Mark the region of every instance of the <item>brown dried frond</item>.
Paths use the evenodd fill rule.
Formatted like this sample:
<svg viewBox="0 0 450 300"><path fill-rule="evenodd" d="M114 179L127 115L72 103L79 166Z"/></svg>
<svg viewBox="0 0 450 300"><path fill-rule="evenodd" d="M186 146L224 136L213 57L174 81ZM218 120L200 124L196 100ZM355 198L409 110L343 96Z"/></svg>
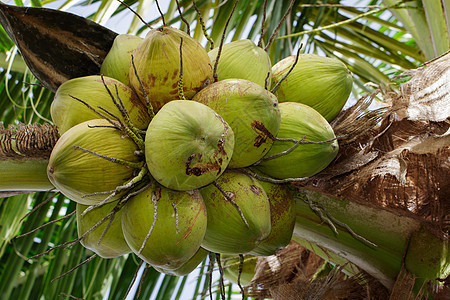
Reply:
<svg viewBox="0 0 450 300"><path fill-rule="evenodd" d="M332 269L327 276L322 276L318 274L325 262L325 261L305 248L294 242L291 242L288 247L282 250L274 256L266 257L259 257L256 269L256 274L252 281L245 289L245 296L249 296L257 298L268 298L288 300L306 299L311 300L350 299L354 300L363 299L388 299L389 295L387 289L380 283L372 277L365 273L359 273L355 276L349 277L342 272L344 266L337 266Z"/></svg>

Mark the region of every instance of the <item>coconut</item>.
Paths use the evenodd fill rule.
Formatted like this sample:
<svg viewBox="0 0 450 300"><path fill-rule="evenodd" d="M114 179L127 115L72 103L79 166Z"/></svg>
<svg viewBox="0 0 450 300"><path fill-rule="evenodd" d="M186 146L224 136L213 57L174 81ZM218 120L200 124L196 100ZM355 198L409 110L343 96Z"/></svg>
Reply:
<svg viewBox="0 0 450 300"><path fill-rule="evenodd" d="M184 276L189 274L194 270L195 270L200 263L205 259L209 252L206 250L200 247L194 255L194 256L189 259L188 261L178 268L173 270L168 270L161 268L157 267L153 267L159 272L167 275L178 276Z"/></svg>
<svg viewBox="0 0 450 300"><path fill-rule="evenodd" d="M215 83L204 89L194 96L193 100L204 104L208 106L218 113L232 127L235 137L235 146L232 158L229 165L230 168L237 168L249 166L259 160L270 148L278 132L280 124L280 114L276 97L259 85L251 81L240 79L226 79Z"/></svg>
<svg viewBox="0 0 450 300"><path fill-rule="evenodd" d="M115 214L106 232L104 232L110 221L110 218L106 220L83 238L80 242L84 247L93 251L103 258L114 258L131 252L131 250L126 242L122 232L121 217L122 211L118 210ZM78 236L81 237L111 212L112 212L118 201L106 204L100 207L97 207L87 212L85 215L81 216L82 214L89 206L83 205L77 203L76 209L77 223L77 228Z"/></svg>
<svg viewBox="0 0 450 300"><path fill-rule="evenodd" d="M159 110L164 104L172 100L179 99L178 92L178 87L180 68L180 47L181 37L183 40L182 52L183 64L183 88L185 99L192 99L195 93L211 83L212 79L212 68L209 57L206 51L199 43L184 32L171 27L161 27L150 31L139 45L134 52L134 60L137 76L132 65L129 74L130 84L139 94L141 99L145 99L141 89L140 80L155 112Z"/></svg>
<svg viewBox="0 0 450 300"><path fill-rule="evenodd" d="M350 94L353 80L350 72L345 65L339 59L324 57L313 54L300 54L298 62L292 71L281 84L275 94L280 102L299 102L314 108L329 122L335 118L342 109ZM291 68L295 60L295 56L290 56L280 61L272 67L273 79L273 85L277 84Z"/></svg>
<svg viewBox="0 0 450 300"><path fill-rule="evenodd" d="M232 156L234 144L234 135L232 130L222 118L210 108L200 103L186 100L176 100L165 105L155 116L148 127L145 139L145 152L148 169L154 178L164 186L176 190L189 190L204 186L212 182L224 172Z"/></svg>
<svg viewBox="0 0 450 300"><path fill-rule="evenodd" d="M154 266L170 270L181 268L198 250L206 232L206 209L199 191L195 190L183 192L174 191L166 188L154 182L148 189L133 197L126 203L123 209L122 220L123 232L126 240L133 252L146 262Z"/></svg>
<svg viewBox="0 0 450 300"><path fill-rule="evenodd" d="M239 270L240 258L235 256L229 255L224 255L220 257L223 259L223 275L226 279L235 284L238 284ZM244 255L244 261L242 267L241 274L239 279L241 286L245 286L249 284L255 275L256 273L256 265L258 258L252 255Z"/></svg>
<svg viewBox="0 0 450 300"><path fill-rule="evenodd" d="M85 102L98 111L110 118L112 117L98 107L101 107L118 117L123 121L119 110L114 103L110 95L105 87L105 84L114 96L115 100L119 103L117 93L129 115L133 125L140 129L146 129L150 121L150 118L146 107L139 99L133 90L121 82L113 78L105 77L103 82L101 76L95 75L71 79L63 83L57 90L50 110L53 122L58 126L58 130L61 134L65 132L70 128L82 122L94 119L101 119L102 117L84 104L72 97L74 97Z"/></svg>
<svg viewBox="0 0 450 300"><path fill-rule="evenodd" d="M80 147L104 156L134 163L139 162L139 158L133 153L139 149L134 142L120 131L114 128L105 120L96 119L84 122L73 127L63 134L55 145L50 156L47 171L50 182L67 197L81 204L92 205L104 200L108 195L94 195L83 197L94 193L111 191L133 178L135 169L129 166L113 162L75 147ZM111 197L110 201L118 200L119 194L115 197Z"/></svg>
<svg viewBox="0 0 450 300"><path fill-rule="evenodd" d="M269 182L261 181L260 182L269 200L271 216L271 231L268 237L259 243L256 248L249 252L249 254L265 256L269 256L288 245L292 237L296 219L296 205L295 200L288 186L283 184L274 184Z"/></svg>
<svg viewBox="0 0 450 300"><path fill-rule="evenodd" d="M281 113L281 125L278 134L278 138L289 138L297 140L303 139L304 142L312 141L313 142L333 141L317 144L301 144L291 152L274 159L263 161L254 168L272 177L283 179L287 178L306 177L312 176L325 168L336 156L338 152L338 143L335 137L333 130L327 121L316 111L310 107L299 103L291 102L286 102L279 105ZM276 141L265 157L269 157L283 152L291 148L295 144L291 142L286 142Z"/></svg>
<svg viewBox="0 0 450 300"><path fill-rule="evenodd" d="M265 50L255 45L253 41L247 39L243 40L234 41L223 46L216 72L219 80L238 78L248 80L258 84L263 87L265 87L267 77L268 82L267 83L270 87L271 73L271 61L269 56ZM213 66L215 64L218 53L218 47L208 52L210 58Z"/></svg>
<svg viewBox="0 0 450 300"><path fill-rule="evenodd" d="M201 246L208 250L216 253L235 254L247 253L253 249L264 239L269 235L271 229L270 214L270 205L267 196L259 182L253 178L236 171L229 170L217 179L216 184L212 184L200 189L202 195L207 209L208 225L204 241ZM222 193L225 192L226 196Z"/></svg>
<svg viewBox="0 0 450 300"><path fill-rule="evenodd" d="M102 74L116 79L127 85L129 84L129 80L128 75L130 69L132 54L141 41L142 42L143 38L134 35L124 34L118 34L114 40L112 47L105 58L101 66L100 72Z"/></svg>

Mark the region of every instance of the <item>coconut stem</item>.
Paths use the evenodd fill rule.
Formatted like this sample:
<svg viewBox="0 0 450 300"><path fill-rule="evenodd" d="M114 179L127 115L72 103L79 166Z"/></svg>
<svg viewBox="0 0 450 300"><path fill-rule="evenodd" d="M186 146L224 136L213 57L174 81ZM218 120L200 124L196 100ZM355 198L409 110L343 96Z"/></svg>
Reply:
<svg viewBox="0 0 450 300"><path fill-rule="evenodd" d="M214 82L217 82L218 80L217 68L225 39L226 33L226 31L232 16L239 1L240 0L236 0L236 1L230 14L225 25L224 29L219 46L219 47L216 59L214 66L213 73Z"/></svg>
<svg viewBox="0 0 450 300"><path fill-rule="evenodd" d="M261 27L260 38L258 43L258 47L262 48L263 37L264 33L264 29L266 16L267 0L264 1L263 10L263 14L262 18ZM267 86L267 83L266 84ZM267 87L266 88L267 90Z"/></svg>
<svg viewBox="0 0 450 300"><path fill-rule="evenodd" d="M301 182L305 181L309 179L309 177L290 178L282 179L276 179L268 177L261 176L248 169L242 168L240 170L241 172L254 178L260 180L276 184L283 184L288 183Z"/></svg>
<svg viewBox="0 0 450 300"><path fill-rule="evenodd" d="M242 297L243 300L245 297L245 295L244 290L241 284L241 277L243 269L244 261L244 256L241 254L239 254L239 259L238 272L237 283L241 291Z"/></svg>
<svg viewBox="0 0 450 300"><path fill-rule="evenodd" d="M158 0L155 0L157 7L158 10L160 14L163 24L164 27L166 27L166 25L164 15L162 12L161 8L160 8Z"/></svg>
<svg viewBox="0 0 450 300"><path fill-rule="evenodd" d="M141 247L138 252L138 254L141 254L153 230L156 223L158 211L156 192L154 191L152 191L151 199L153 203L154 207L154 212L153 221L149 231L146 237L145 238L143 243Z"/></svg>
<svg viewBox="0 0 450 300"><path fill-rule="evenodd" d="M242 211L238 205L229 195L217 182L218 181L214 181L213 183L216 188L222 193L225 199L226 200L230 202L238 211L247 228L249 228L249 225Z"/></svg>
<svg viewBox="0 0 450 300"><path fill-rule="evenodd" d="M193 0L193 6L196 11L198 15L200 24L201 24L203 33L205 37L208 41L210 44L210 49L211 51L214 47L214 43L213 41L207 32L206 25L204 21L201 13L196 4L195 0Z"/></svg>
<svg viewBox="0 0 450 300"><path fill-rule="evenodd" d="M72 146L75 148L94 155L114 163L116 163L133 168L140 169L143 167L143 162L131 162L124 160L106 156L87 149L83 148L79 146Z"/></svg>
<svg viewBox="0 0 450 300"><path fill-rule="evenodd" d="M65 219L70 217L76 213L76 211L74 211L58 219L56 219L52 221L50 221L28 232L22 234L16 237L16 238L20 238L24 236L28 235L40 230L41 229L47 226Z"/></svg>
<svg viewBox="0 0 450 300"><path fill-rule="evenodd" d="M141 277L139 284L138 290L136 294L136 299L139 299L139 297L141 293L143 283L148 271L150 267L148 264L147 264Z"/></svg>
<svg viewBox="0 0 450 300"><path fill-rule="evenodd" d="M186 24L187 30L187 34L190 35L190 27L189 23L184 17L181 11L181 8L178 0L176 0L177 8L177 9L179 13L179 15L182 21Z"/></svg>
<svg viewBox="0 0 450 300"><path fill-rule="evenodd" d="M180 68L178 86L178 95L181 101L182 100L186 100L183 89L184 88L183 79L183 58L182 51L183 39L184 38L180 37Z"/></svg>
<svg viewBox="0 0 450 300"><path fill-rule="evenodd" d="M134 62L134 57L135 56L131 55L131 62L133 69L135 75L140 85L140 88L142 93L144 97L145 102L147 107L150 118L151 119L153 119L154 115L155 115L153 107L150 101L146 92L143 84L137 72L137 69Z"/></svg>
<svg viewBox="0 0 450 300"><path fill-rule="evenodd" d="M51 282L53 282L71 273L75 270L84 265L88 263L96 257L99 256L96 254L94 254L76 266L68 271L57 277L52 279Z"/></svg>
<svg viewBox="0 0 450 300"><path fill-rule="evenodd" d="M271 72L268 72L265 79L265 90L268 90L269 81L271 74Z"/></svg>
<svg viewBox="0 0 450 300"><path fill-rule="evenodd" d="M287 11L286 12L283 17L280 21L277 27L274 31L269 39L268 43L265 48L264 50L267 51L270 47L275 39L275 37L278 33L282 25L290 13L292 9L295 2L295 0L291 0L290 4Z"/></svg>
<svg viewBox="0 0 450 300"><path fill-rule="evenodd" d="M222 300L225 300L225 292L223 276L223 269L221 264L220 253L215 253L216 259L217 262L220 275L219 283L219 287Z"/></svg>
<svg viewBox="0 0 450 300"><path fill-rule="evenodd" d="M172 206L174 210L176 222L176 230L178 234L179 232L179 217L177 208L175 203L172 202Z"/></svg>
<svg viewBox="0 0 450 300"><path fill-rule="evenodd" d="M377 245L376 244L357 234L346 224L338 220L331 215L328 211L321 203L317 203L306 197L306 200L304 199L308 204L311 208L312 210L319 214L320 218L328 223L335 233L338 234L337 230L333 222L346 229L348 233L356 239L363 241L365 243L371 245L369 246L377 247ZM326 217L324 216L322 212L326 213Z"/></svg>
<svg viewBox="0 0 450 300"><path fill-rule="evenodd" d="M136 281L138 273L144 262L141 260L137 267L135 272L131 283L130 284L124 297L124 299L128 299L128 296L131 290L131 289L134 285Z"/></svg>
<svg viewBox="0 0 450 300"><path fill-rule="evenodd" d="M301 143L306 137L305 135L303 138L295 142L295 144L290 148L284 151L274 155L268 157L264 157L260 159L260 160L253 164L253 166L256 166L260 164L261 162L271 160L276 158L287 154L291 152L298 147ZM276 140L279 140L277 137Z"/></svg>
<svg viewBox="0 0 450 300"><path fill-rule="evenodd" d="M120 0L116 0L118 1L123 5L135 15L139 18L139 20L143 23L150 29L152 29L152 28L148 23L144 21L142 17L127 4L124 2Z"/></svg>
<svg viewBox="0 0 450 300"><path fill-rule="evenodd" d="M113 127L120 130L120 127L115 123L108 117L88 104L88 103L83 100L71 95L68 96L80 102L90 109L94 112L96 113L111 124L112 126Z"/></svg>
<svg viewBox="0 0 450 300"><path fill-rule="evenodd" d="M300 55L299 55L302 48L303 44L300 44L298 49L297 52L295 60L293 64L289 70L281 79L275 86L271 91L271 93L275 93L277 91L281 84L291 72L294 68L298 61Z"/></svg>
<svg viewBox="0 0 450 300"><path fill-rule="evenodd" d="M0 174L2 174L0 182L0 191L22 191L26 192L39 191L49 191L55 188L54 187L48 178L47 173L48 159L36 160L20 160L4 158L0 159Z"/></svg>
<svg viewBox="0 0 450 300"><path fill-rule="evenodd" d="M98 192L82 196L82 198L94 196L99 195L104 195L109 194L109 196L100 202L90 206L80 215L83 216L88 212L109 202L114 196L118 195L121 191L130 189L136 184L143 179L143 178L148 171L144 165L138 175L122 186L116 187L115 190L103 192ZM121 200L117 205L121 205L120 209L130 197L135 195L141 191L145 190L150 185L146 185L139 190L135 192L130 192L126 193Z"/></svg>
<svg viewBox="0 0 450 300"><path fill-rule="evenodd" d="M213 300L212 291L212 274L214 267L215 260L214 256L212 252L209 252L209 263L210 267L209 278L209 290L210 300Z"/></svg>
<svg viewBox="0 0 450 300"><path fill-rule="evenodd" d="M32 210L25 214L24 217L21 218L19 222L23 222L25 218L29 216L33 213L38 209L48 203L48 202L52 200L60 194L60 192L56 192L56 193L50 196L45 200L36 205L33 206Z"/></svg>

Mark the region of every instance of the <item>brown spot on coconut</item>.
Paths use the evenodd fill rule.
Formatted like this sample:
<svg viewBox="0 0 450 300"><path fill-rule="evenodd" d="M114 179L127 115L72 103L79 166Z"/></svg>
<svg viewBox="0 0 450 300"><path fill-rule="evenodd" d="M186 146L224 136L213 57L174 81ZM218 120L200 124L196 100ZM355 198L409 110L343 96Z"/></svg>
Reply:
<svg viewBox="0 0 450 300"><path fill-rule="evenodd" d="M140 94L141 101L145 99L139 80L142 82L144 89L155 112L156 112L165 104L170 101L178 99L178 86L180 63L180 47L181 37L183 40L183 72L184 92L186 99L192 99L195 93L204 87L205 82L212 82L212 67L207 53L201 44L184 32L171 27L161 27L150 31L136 49L134 53L134 63L136 68L137 76L135 75L134 68L130 70L130 86Z"/></svg>
<svg viewBox="0 0 450 300"><path fill-rule="evenodd" d="M277 135L280 123L280 114L276 97L259 85L247 80L239 79L226 79L212 84L201 91L194 96L193 100L204 104L208 106L218 113L230 126L233 130L235 137L235 145L233 155L230 162L229 167L234 168L246 167L254 163L264 156L272 144L276 135Z"/></svg>
<svg viewBox="0 0 450 300"><path fill-rule="evenodd" d="M272 177L281 179L313 176L325 168L336 157L339 147L333 130L325 118L312 108L303 104L294 102L284 102L279 105L281 113L281 123L277 138L286 139L303 140L303 142L313 142L319 144L299 144L294 150L289 153L270 160L264 160L254 168ZM275 142L264 158L279 154L291 148L295 144L291 142L274 141Z"/></svg>
<svg viewBox="0 0 450 300"><path fill-rule="evenodd" d="M168 103L156 114L149 125L145 139L145 147L147 166L153 177L162 185L175 190L190 190L204 186L214 181L226 168L232 156L234 145L234 134L230 127L220 116L207 106L193 101L183 100L176 100Z"/></svg>

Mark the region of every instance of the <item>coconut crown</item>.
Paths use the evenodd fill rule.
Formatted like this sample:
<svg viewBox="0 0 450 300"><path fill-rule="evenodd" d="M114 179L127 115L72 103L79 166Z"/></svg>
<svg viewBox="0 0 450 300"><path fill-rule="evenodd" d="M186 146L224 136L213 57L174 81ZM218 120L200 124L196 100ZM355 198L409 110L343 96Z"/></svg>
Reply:
<svg viewBox="0 0 450 300"><path fill-rule="evenodd" d="M264 88L267 80L268 87L270 86L271 76L271 61L269 56L265 50L255 45L253 41L246 39L244 40L234 41L223 46L219 60L217 70L218 80L221 80L235 78L248 80L258 84ZM218 52L218 47L208 52L210 58L213 65L216 63Z"/></svg>
<svg viewBox="0 0 450 300"><path fill-rule="evenodd" d="M285 79L281 84L275 94L280 102L300 102L313 108L317 111L329 122L335 118L342 109L348 98L352 88L353 80L350 72L344 63L335 58L325 57L313 54L300 54L298 61L291 73ZM295 60L295 56L290 56L280 61L272 67L273 81L273 85L277 84L290 69Z"/></svg>
<svg viewBox="0 0 450 300"><path fill-rule="evenodd" d="M201 44L184 32L174 28L164 26L150 31L142 42L138 46L134 52L134 62L136 69L137 77L132 65L129 74L130 80L130 84L139 94L143 101L145 97L139 81L141 81L145 92L155 112L159 110L164 104L172 100L179 99L178 92L178 86L180 71L180 44L182 38L183 82L183 88L184 94L187 99L191 99L200 90L212 82L212 66L208 54Z"/></svg>

